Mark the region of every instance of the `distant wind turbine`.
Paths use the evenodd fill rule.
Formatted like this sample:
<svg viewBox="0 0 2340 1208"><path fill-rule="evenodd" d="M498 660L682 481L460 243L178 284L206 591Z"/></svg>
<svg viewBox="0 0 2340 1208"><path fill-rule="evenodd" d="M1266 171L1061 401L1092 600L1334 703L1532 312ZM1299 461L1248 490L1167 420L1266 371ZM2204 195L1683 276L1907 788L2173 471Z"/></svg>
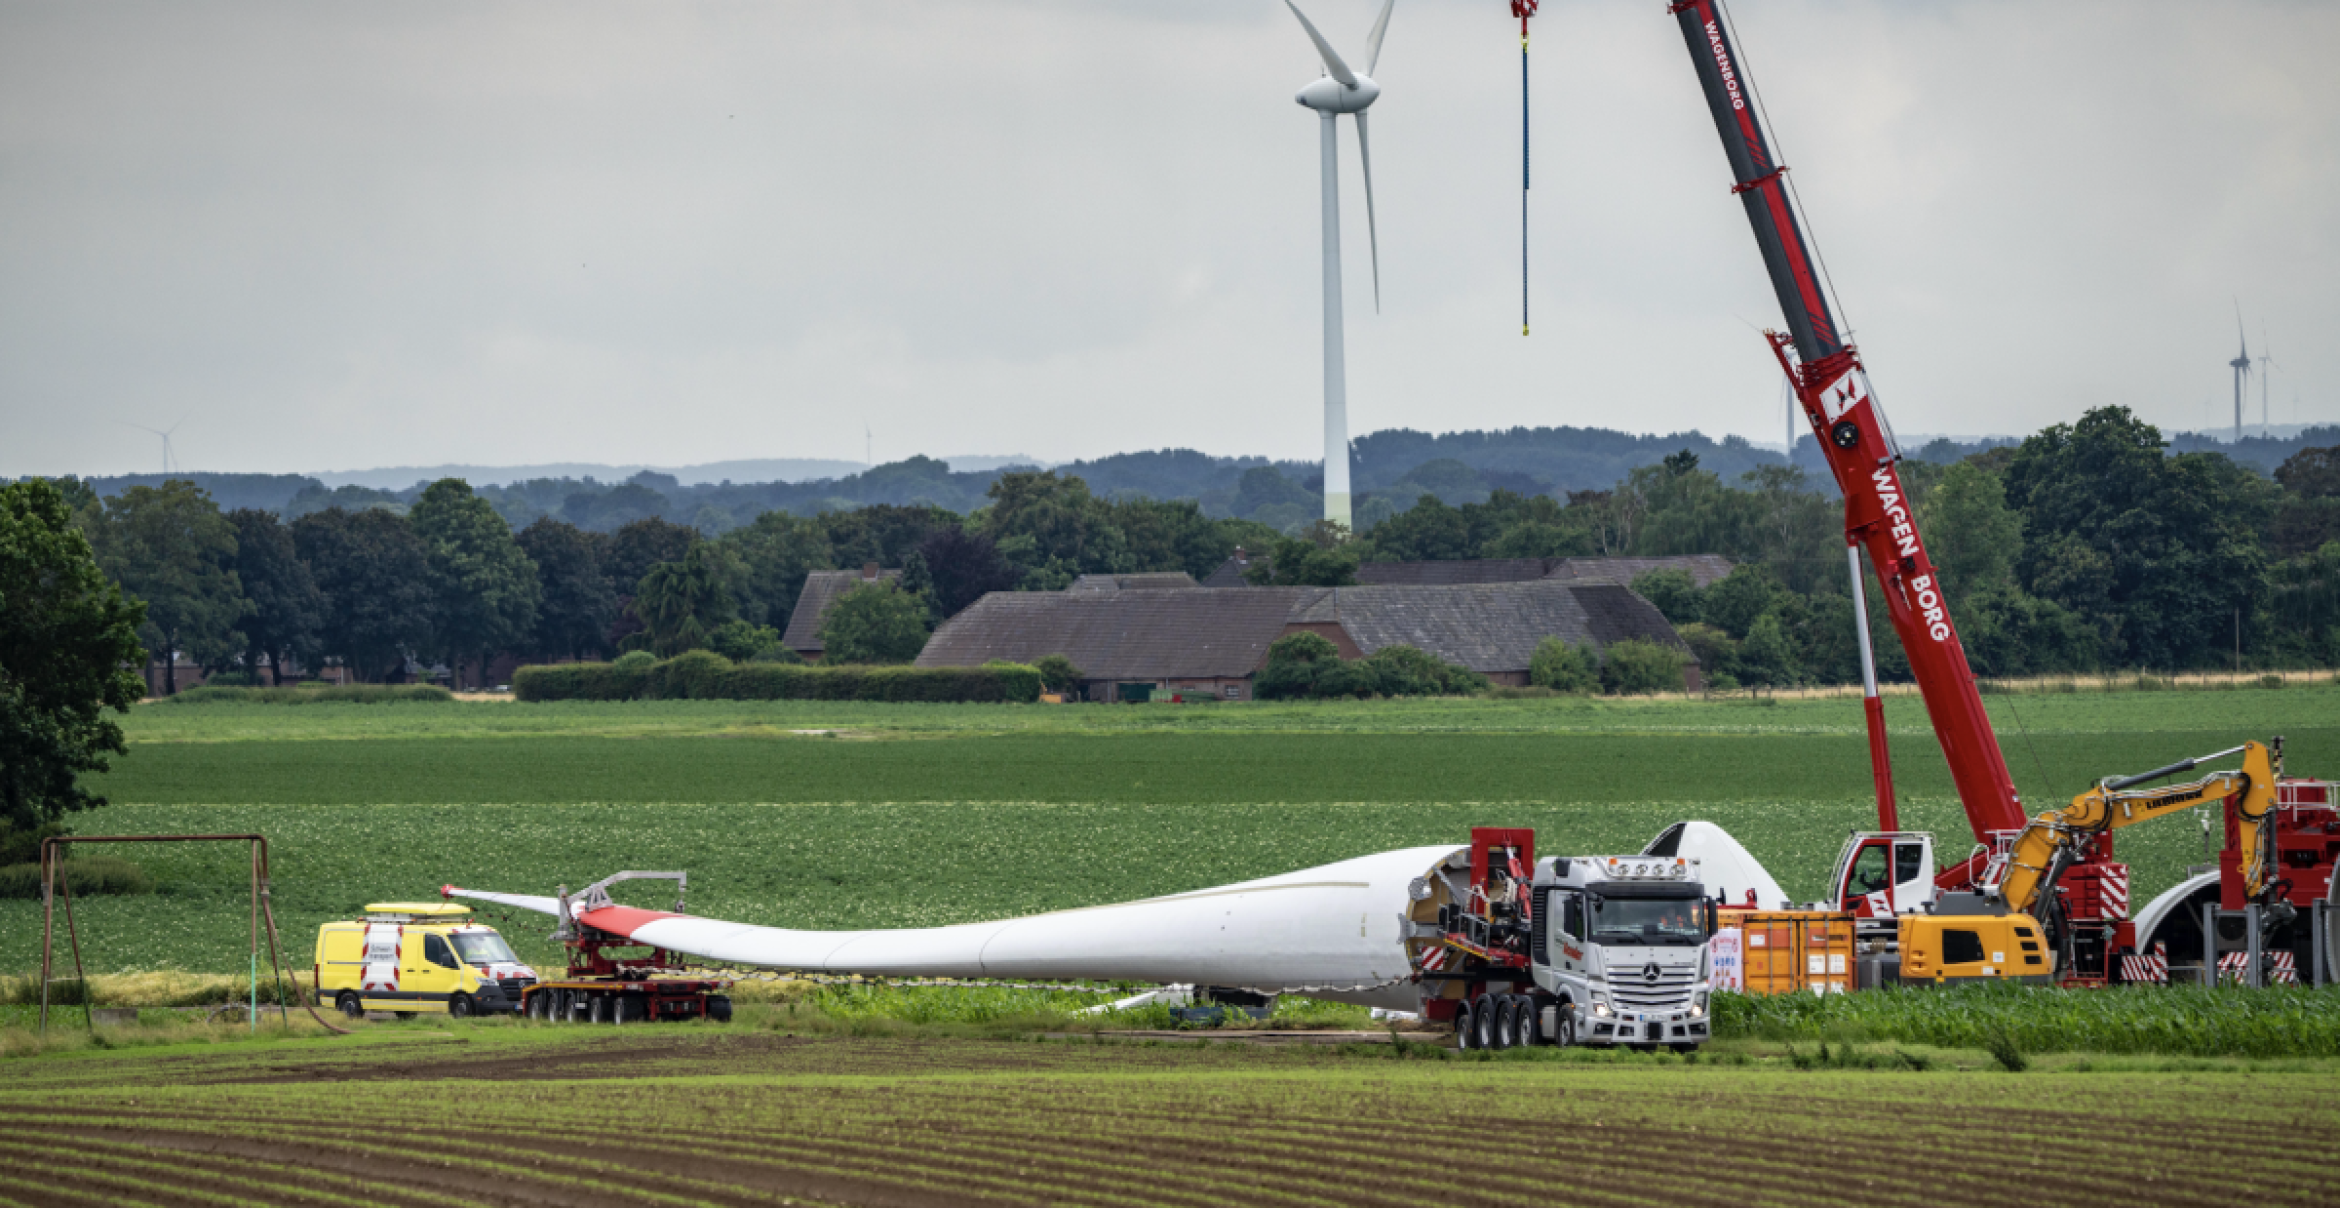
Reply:
<svg viewBox="0 0 2340 1208"><path fill-rule="evenodd" d="M116 420L112 422L150 433L160 437L163 456L163 473L166 478L174 472L175 464L172 442L172 437L178 427L183 425L188 416L182 416L182 419L166 430L159 430L126 421Z"/></svg>
<svg viewBox="0 0 2340 1208"><path fill-rule="evenodd" d="M2270 404L2269 399L2272 367L2271 346L2262 328L2262 353L2258 359L2260 380L2262 389L2262 438L2269 436L2270 422Z"/></svg>
<svg viewBox="0 0 2340 1208"><path fill-rule="evenodd" d="M1347 528L1352 524L1349 453L1346 426L1345 358L1341 288L1336 116L1346 113L1355 117L1365 186L1376 309L1379 304L1378 260L1366 111L1381 93L1373 77L1395 0L1386 0L1368 36L1364 73L1354 71L1291 0L1285 1L1320 54L1326 74L1297 93L1296 103L1319 112L1323 243L1324 442L1324 519Z"/></svg>
<svg viewBox="0 0 2340 1208"><path fill-rule="evenodd" d="M2234 371L2234 408L2233 439L2236 444L2242 439L2242 411L2244 395L2253 360L2247 350L2247 338L2243 334L2243 326L2237 300L2236 309L2238 336L2241 347L2237 358L2228 363Z"/></svg>

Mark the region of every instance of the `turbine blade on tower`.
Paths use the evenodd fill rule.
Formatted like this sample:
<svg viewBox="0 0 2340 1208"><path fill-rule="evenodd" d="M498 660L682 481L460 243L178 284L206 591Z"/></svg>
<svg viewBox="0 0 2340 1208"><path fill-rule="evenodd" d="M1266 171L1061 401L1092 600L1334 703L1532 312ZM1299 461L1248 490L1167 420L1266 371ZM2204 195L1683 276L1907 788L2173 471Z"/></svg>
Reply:
<svg viewBox="0 0 2340 1208"><path fill-rule="evenodd" d="M1329 75L1346 87L1355 87L1358 81L1357 77L1318 30L1291 0L1284 0L1319 51Z"/></svg>
<svg viewBox="0 0 2340 1208"><path fill-rule="evenodd" d="M1361 109L1355 115L1363 172L1364 183L1368 214L1369 247L1372 253L1372 266L1376 312L1379 313L1378 251L1368 132L1367 113Z"/></svg>
<svg viewBox="0 0 2340 1208"><path fill-rule="evenodd" d="M1367 75L1372 76L1375 72L1384 38L1395 0L1385 0L1384 5L1368 36L1367 59Z"/></svg>

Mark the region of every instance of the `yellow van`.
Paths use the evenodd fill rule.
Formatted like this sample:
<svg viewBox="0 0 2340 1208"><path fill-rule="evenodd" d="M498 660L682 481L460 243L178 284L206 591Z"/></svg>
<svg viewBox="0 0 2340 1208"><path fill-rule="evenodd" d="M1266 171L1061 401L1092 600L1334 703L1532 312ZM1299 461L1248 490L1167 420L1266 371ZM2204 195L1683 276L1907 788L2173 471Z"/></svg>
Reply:
<svg viewBox="0 0 2340 1208"><path fill-rule="evenodd" d="M369 903L363 920L327 923L320 927L313 971L320 999L329 1000L346 1015L356 1017L368 1010L392 1011L404 1018L425 1011L461 1018L477 1013L518 1011L522 990L538 980L534 970L520 962L497 930L470 922L470 908L452 903Z"/></svg>

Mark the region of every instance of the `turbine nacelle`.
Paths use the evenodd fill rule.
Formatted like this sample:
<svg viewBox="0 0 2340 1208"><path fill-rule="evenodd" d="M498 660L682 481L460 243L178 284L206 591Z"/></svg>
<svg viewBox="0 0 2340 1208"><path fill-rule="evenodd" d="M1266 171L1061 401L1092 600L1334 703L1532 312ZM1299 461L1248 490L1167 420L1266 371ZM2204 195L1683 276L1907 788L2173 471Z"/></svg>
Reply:
<svg viewBox="0 0 2340 1208"><path fill-rule="evenodd" d="M1360 114L1380 96L1380 86L1368 76L1354 75L1355 84L1345 84L1328 76L1320 78L1298 92L1294 99L1299 105L1327 114Z"/></svg>

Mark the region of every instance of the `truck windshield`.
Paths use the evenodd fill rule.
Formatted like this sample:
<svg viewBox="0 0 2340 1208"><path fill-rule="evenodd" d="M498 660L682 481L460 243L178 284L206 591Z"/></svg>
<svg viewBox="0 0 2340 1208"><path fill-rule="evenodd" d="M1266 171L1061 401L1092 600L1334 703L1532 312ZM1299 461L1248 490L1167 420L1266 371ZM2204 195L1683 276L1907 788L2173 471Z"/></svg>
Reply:
<svg viewBox="0 0 2340 1208"><path fill-rule="evenodd" d="M451 938L463 961L471 965L483 965L493 963L517 963L517 958L501 936L493 931L455 932Z"/></svg>
<svg viewBox="0 0 2340 1208"><path fill-rule="evenodd" d="M1598 943L1676 945L1694 945L1703 943L1705 938L1700 921L1700 903L1697 899L1605 898L1594 896L1591 900L1591 941Z"/></svg>

